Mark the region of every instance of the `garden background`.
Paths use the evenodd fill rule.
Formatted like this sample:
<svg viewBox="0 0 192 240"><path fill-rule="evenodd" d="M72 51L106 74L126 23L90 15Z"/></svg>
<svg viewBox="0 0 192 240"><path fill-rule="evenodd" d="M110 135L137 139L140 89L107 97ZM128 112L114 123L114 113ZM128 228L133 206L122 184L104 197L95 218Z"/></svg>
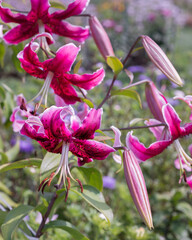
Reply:
<svg viewBox="0 0 192 240"><path fill-rule="evenodd" d="M110 225L100 213L75 193L70 192L66 203L61 197L52 212L49 220L60 219L70 222L84 235L93 240L101 239L106 240L131 240L135 239L146 240L174 240L179 239L188 240L192 239L192 209L191 202L192 198L190 188L183 183L179 184L179 172L173 164L177 156L174 147L170 147L161 154L145 162L141 166L145 179L152 211L154 226L154 230L149 231L142 221L134 205L128 189L121 165L116 163L111 156L103 161L95 161L89 166L97 168L97 183L92 183L102 188L106 203L110 206L113 212L113 219ZM192 74L192 0L180 0L121 0L117 1L107 0L91 0L85 12L98 17L108 34L117 57L121 59L125 57L134 42L139 35L148 35L164 50L184 81L184 86L180 87L170 82L150 61L143 49L134 53L128 62L126 68L133 73L135 80L151 79L159 89L174 106L183 121L188 122L190 111L183 102L171 99L176 95L191 95ZM24 47L26 43L21 43L16 46L7 46L1 38L0 43L0 165L28 158L38 158L43 159L45 152L35 141L13 133L10 117L13 109L16 105L15 100L16 95L23 93L28 100L35 96L42 85L43 81L30 76L21 68L17 55ZM36 167L26 167L19 169L15 169L3 172L0 167L0 206L8 212L10 208L14 208L21 204L34 206L38 203L39 208L27 215L25 219L32 229L37 229L41 220L41 213L48 204L53 189L47 187L44 194L38 192L40 169ZM104 113L102 119L102 129L108 128L112 125L118 127L139 126L143 125L142 119L147 119L152 117L146 103L144 85L140 85L134 88L141 95L142 109L138 102L132 99L116 95L103 105ZM79 72L93 71L103 64L106 74L105 79L99 86L88 93L96 105L100 103L114 75L100 54L91 36L82 46L77 61L83 59ZM54 240L59 239L74 239L70 234L61 229L49 229L40 239ZM26 0L4 1L13 9L28 11L31 6ZM148 129L133 130L135 135L140 136L141 141L149 145L154 139ZM115 83L114 90L127 86L130 80L126 74L122 71ZM22 226L18 227L14 233L14 239L28 239L23 233ZM88 25L88 18L70 18L71 22L80 25ZM57 36L55 49L71 41ZM190 136L181 140L182 145L186 151L192 142ZM84 182L86 177L75 167L71 172ZM48 101L50 106L54 104L53 94L50 90ZM1 210L0 224L3 223L5 214ZM123 143L128 131L123 131L121 139ZM115 138L112 132L108 132L109 137ZM55 2L49 1L55 6Z"/></svg>

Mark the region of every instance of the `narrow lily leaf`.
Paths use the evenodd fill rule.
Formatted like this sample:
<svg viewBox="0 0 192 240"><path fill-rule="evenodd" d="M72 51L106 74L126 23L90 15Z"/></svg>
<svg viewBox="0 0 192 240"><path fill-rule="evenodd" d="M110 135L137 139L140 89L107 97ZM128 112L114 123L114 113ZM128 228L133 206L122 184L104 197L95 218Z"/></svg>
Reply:
<svg viewBox="0 0 192 240"><path fill-rule="evenodd" d="M82 59L80 59L75 66L73 71L75 75L76 74L77 74L79 70L79 68L80 68L82 63Z"/></svg>
<svg viewBox="0 0 192 240"><path fill-rule="evenodd" d="M188 203L184 202L180 202L177 206L176 208L180 211L184 213L191 221L192 219L192 206Z"/></svg>
<svg viewBox="0 0 192 240"><path fill-rule="evenodd" d="M132 119L129 123L129 126L133 126L142 121L142 122L146 120L147 119L141 118L136 118Z"/></svg>
<svg viewBox="0 0 192 240"><path fill-rule="evenodd" d="M88 185L90 185L96 188L100 191L104 190L103 189L103 185L102 176L100 172L100 171L95 168L79 167L75 168L81 173L83 177L87 184Z"/></svg>
<svg viewBox="0 0 192 240"><path fill-rule="evenodd" d="M108 223L109 223L109 225L113 218L113 213L111 209L105 202L105 200L102 193L100 192L95 188L91 186L87 185L83 185L83 193L82 193L79 191L71 188L70 191L71 191L77 194L81 197L91 205L105 216Z"/></svg>
<svg viewBox="0 0 192 240"><path fill-rule="evenodd" d="M49 229L53 229L57 228L62 229L67 232L76 240L89 240L89 239L77 230L75 226L74 226L69 222L68 222L61 220L55 220L57 221L52 221L47 224L46 225L43 230L44 231L48 230Z"/></svg>
<svg viewBox="0 0 192 240"><path fill-rule="evenodd" d="M30 158L28 159L22 160L15 162L11 163L7 163L0 166L0 173L15 169L23 168L25 167L29 167L33 166L40 167L42 160L37 158Z"/></svg>
<svg viewBox="0 0 192 240"><path fill-rule="evenodd" d="M0 64L2 68L4 65L4 58L6 50L5 51L5 46L1 41L0 46Z"/></svg>
<svg viewBox="0 0 192 240"><path fill-rule="evenodd" d="M14 65L18 72L24 72L24 71L21 66L21 64L18 58L17 57L18 53L22 50L23 50L23 44L21 43L19 44L15 45L17 46L12 45L11 48L12 46L12 53L13 51L12 56L12 61Z"/></svg>
<svg viewBox="0 0 192 240"><path fill-rule="evenodd" d="M51 7L63 10L67 9L66 8L61 2L57 1L50 1Z"/></svg>
<svg viewBox="0 0 192 240"><path fill-rule="evenodd" d="M107 136L96 136L95 135L94 140L98 141L102 141L111 140L114 138Z"/></svg>
<svg viewBox="0 0 192 240"><path fill-rule="evenodd" d="M115 74L116 75L117 75L121 72L123 68L123 64L122 63L117 57L113 56L109 56L108 58L107 56L107 62L108 66L112 69Z"/></svg>
<svg viewBox="0 0 192 240"><path fill-rule="evenodd" d="M16 144L6 152L6 156L8 157L8 161L10 162L16 159L17 155L18 155L20 150L20 146L19 139L17 139Z"/></svg>
<svg viewBox="0 0 192 240"><path fill-rule="evenodd" d="M126 74L129 78L130 79L130 83L128 84L132 84L134 77L133 73L130 71L126 69L124 69L124 70Z"/></svg>
<svg viewBox="0 0 192 240"><path fill-rule="evenodd" d="M33 208L32 206L24 205L20 205L20 206L14 209L8 213L5 219L5 221L1 228L3 237L4 237L4 240L11 240L14 232L17 227L22 220Z"/></svg>
<svg viewBox="0 0 192 240"><path fill-rule="evenodd" d="M0 190L9 195L11 195L11 192L7 186L1 182L0 183Z"/></svg>
<svg viewBox="0 0 192 240"><path fill-rule="evenodd" d="M111 95L113 96L118 95L120 95L128 97L133 99L137 101L140 107L142 108L141 100L139 95L136 91L128 89L119 89L121 90L112 91Z"/></svg>
<svg viewBox="0 0 192 240"><path fill-rule="evenodd" d="M81 100L87 104L90 108L94 108L94 105L89 99L85 98L81 98Z"/></svg>
<svg viewBox="0 0 192 240"><path fill-rule="evenodd" d="M13 201L8 195L2 192L0 192L0 204L1 204L5 207L9 206L14 207L18 206L18 204Z"/></svg>
<svg viewBox="0 0 192 240"><path fill-rule="evenodd" d="M4 101L6 96L5 91L3 88L3 87L0 86L0 102L3 102Z"/></svg>
<svg viewBox="0 0 192 240"><path fill-rule="evenodd" d="M135 52L140 50L144 48L143 46L141 47L135 48L132 52L132 54Z"/></svg>
<svg viewBox="0 0 192 240"><path fill-rule="evenodd" d="M0 152L0 163L3 164L7 163L8 161L8 157L7 156L4 152Z"/></svg>
<svg viewBox="0 0 192 240"><path fill-rule="evenodd" d="M9 212L7 212L0 210L0 226L3 224L8 213ZM1 240L1 237L0 239Z"/></svg>
<svg viewBox="0 0 192 240"><path fill-rule="evenodd" d="M48 176L53 172L55 171L59 164L61 156L60 154L56 154L48 152L47 152L43 159L40 169L40 174L41 174L40 178L40 182Z"/></svg>

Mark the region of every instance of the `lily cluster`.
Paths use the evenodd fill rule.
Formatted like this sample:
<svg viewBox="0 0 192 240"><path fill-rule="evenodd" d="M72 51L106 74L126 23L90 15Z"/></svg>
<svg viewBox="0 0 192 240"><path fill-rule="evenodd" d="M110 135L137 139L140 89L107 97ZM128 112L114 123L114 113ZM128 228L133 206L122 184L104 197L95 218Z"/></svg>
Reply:
<svg viewBox="0 0 192 240"><path fill-rule="evenodd" d="M145 161L161 153L169 146L173 144L177 151L179 159L179 163L181 171L181 176L180 181L183 177L190 187L192 186L191 181L192 177L187 177L184 169L188 166L187 170L191 170L192 163L192 159L184 150L179 142L179 138L182 138L192 133L192 124L191 122L181 125L181 120L178 115L174 108L167 101L163 94L158 91L153 82L149 82L146 86L146 97L148 105L155 119L149 119L148 121L144 122L150 127L150 125L159 124L163 123L165 126L160 126L154 127L149 128L155 137L157 141L153 143L148 147L145 147L144 144L140 143L138 139L130 133L128 135L127 140L129 148L131 149L140 161ZM189 95L186 101L186 97L182 98L183 101L187 102L191 108L191 100L190 102L191 97Z"/></svg>

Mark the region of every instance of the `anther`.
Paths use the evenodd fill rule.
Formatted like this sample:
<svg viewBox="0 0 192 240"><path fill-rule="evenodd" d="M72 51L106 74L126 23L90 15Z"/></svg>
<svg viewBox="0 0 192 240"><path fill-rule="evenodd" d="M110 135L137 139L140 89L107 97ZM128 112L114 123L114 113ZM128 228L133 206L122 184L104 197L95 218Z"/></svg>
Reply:
<svg viewBox="0 0 192 240"><path fill-rule="evenodd" d="M78 182L78 183L80 187L81 191L82 194L83 192L83 186L80 180L78 179L75 180Z"/></svg>
<svg viewBox="0 0 192 240"><path fill-rule="evenodd" d="M40 184L38 188L38 190L39 192L41 188L48 179L48 177L44 179Z"/></svg>

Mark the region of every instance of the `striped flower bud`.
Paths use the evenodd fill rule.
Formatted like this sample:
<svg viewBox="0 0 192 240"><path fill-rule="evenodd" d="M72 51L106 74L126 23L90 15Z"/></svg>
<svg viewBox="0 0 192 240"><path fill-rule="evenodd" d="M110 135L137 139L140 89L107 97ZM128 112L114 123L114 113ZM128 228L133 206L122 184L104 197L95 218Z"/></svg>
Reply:
<svg viewBox="0 0 192 240"><path fill-rule="evenodd" d="M105 61L108 56L115 56L110 40L105 30L97 18L98 17L92 16L89 19L89 23L92 36L100 52L105 59Z"/></svg>
<svg viewBox="0 0 192 240"><path fill-rule="evenodd" d="M150 230L153 229L153 224L151 210L146 187L144 178L140 167L136 157L135 157L134 153L130 150L125 150L123 154L124 172L127 184L131 195L135 205L141 217Z"/></svg>
<svg viewBox="0 0 192 240"><path fill-rule="evenodd" d="M145 35L143 35L141 36L142 40L142 44L151 60L157 67L158 68L173 82L181 86L183 85L183 83L179 75L170 61L166 55L160 47L149 37Z"/></svg>
<svg viewBox="0 0 192 240"><path fill-rule="evenodd" d="M168 103L166 99L160 91L158 90L153 82L148 82L146 85L145 92L146 98L149 108L155 119L159 120L161 122L165 122L162 111L163 104L164 105Z"/></svg>

